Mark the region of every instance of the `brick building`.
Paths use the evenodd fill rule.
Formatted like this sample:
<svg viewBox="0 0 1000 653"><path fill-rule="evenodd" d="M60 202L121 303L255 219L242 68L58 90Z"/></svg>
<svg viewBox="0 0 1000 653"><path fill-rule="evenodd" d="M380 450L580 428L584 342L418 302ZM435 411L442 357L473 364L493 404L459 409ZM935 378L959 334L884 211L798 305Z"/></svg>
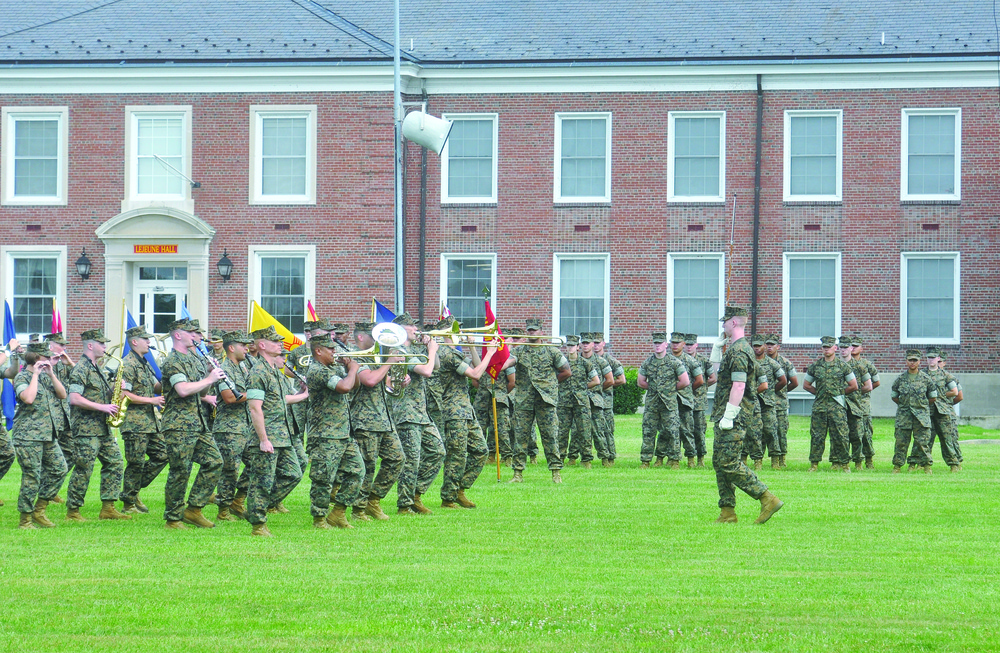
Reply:
<svg viewBox="0 0 1000 653"><path fill-rule="evenodd" d="M649 350L649 331L680 329L714 340L731 265L730 302L755 305L754 329L782 333L784 353L801 366L817 356L820 334L860 333L879 368L898 371L907 346L943 345L966 388L965 416L995 414L1000 385L1000 346L989 333L1000 298L996 260L1000 227L998 49L992 14L982 2L948 2L929 11L919 3L892 1L866 8L843 2L628 3L454 3L407 0L401 26L403 98L456 122L441 157L410 144L404 155L404 308L429 320L444 302L467 322L482 319L481 287L490 286L501 326L539 315L554 331L604 330L625 362L637 365ZM213 326L245 326L248 303L255 299L296 331L310 299L323 317L361 319L372 296L391 306L394 293L392 11L366 3L292 1L178 2L71 0L53 8L4 1L5 26L0 31L0 284L21 335L48 330L53 297L70 335L100 325L116 340L124 307L161 333L185 300L193 315ZM85 249L93 269L84 280L74 265ZM235 266L228 281L215 270L224 253ZM888 411L887 391L875 403Z"/></svg>

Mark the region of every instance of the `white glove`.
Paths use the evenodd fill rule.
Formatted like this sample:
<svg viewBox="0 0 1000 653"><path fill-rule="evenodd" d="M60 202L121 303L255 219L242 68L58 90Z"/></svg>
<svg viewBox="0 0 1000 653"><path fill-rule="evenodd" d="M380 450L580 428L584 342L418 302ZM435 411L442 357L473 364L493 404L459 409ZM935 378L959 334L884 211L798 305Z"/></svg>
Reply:
<svg viewBox="0 0 1000 653"><path fill-rule="evenodd" d="M722 430L731 430L734 425L734 421L740 413L741 407L738 405L734 405L730 403L727 403L725 412L723 418L720 420L719 425Z"/></svg>
<svg viewBox="0 0 1000 653"><path fill-rule="evenodd" d="M728 337L723 333L713 345L709 359L710 363L717 364L721 363L723 358L723 350L725 346L729 344L730 341Z"/></svg>

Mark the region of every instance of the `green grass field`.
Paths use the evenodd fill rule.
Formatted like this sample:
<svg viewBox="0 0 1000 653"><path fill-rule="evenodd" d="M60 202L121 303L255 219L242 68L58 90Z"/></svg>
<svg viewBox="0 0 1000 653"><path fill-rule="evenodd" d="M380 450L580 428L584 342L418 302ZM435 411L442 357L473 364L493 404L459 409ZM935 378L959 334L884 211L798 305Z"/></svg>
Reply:
<svg viewBox="0 0 1000 653"><path fill-rule="evenodd" d="M251 538L246 522L224 523L211 530L165 531L162 519L164 474L143 495L152 512L130 522L100 522L96 472L83 513L89 524L66 524L62 506L49 509L58 529L18 531L16 496L21 474L16 464L0 484L0 604L0 650L7 651L575 651L1000 651L1000 477L997 473L1000 445L966 445L964 472L950 475L942 464L934 474L891 475L892 421L876 420L877 470L863 473L807 473L808 421L793 417L788 470L763 472L762 478L786 504L764 527L752 524L760 504L740 494L737 525L716 525L717 495L712 469L639 470L640 416L618 417L618 464L612 469L567 467L562 485L552 485L544 465L528 468L523 485L498 484L488 467L469 494L478 509L390 519L387 523L362 524L351 531L315 531L308 513L308 479L285 501L292 513L271 516L272 539ZM999 432L977 429L963 438L1000 438ZM394 492L383 505L395 506Z"/></svg>

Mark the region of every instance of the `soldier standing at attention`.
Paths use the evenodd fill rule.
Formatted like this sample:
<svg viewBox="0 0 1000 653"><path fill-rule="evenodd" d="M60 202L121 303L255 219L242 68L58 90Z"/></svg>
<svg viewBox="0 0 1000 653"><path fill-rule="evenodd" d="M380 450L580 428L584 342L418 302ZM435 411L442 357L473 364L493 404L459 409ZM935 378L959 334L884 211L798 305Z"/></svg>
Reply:
<svg viewBox="0 0 1000 653"><path fill-rule="evenodd" d="M688 468L693 468L697 450L694 434L693 412L695 407L695 392L704 385L704 371L698 362L685 351L685 333L672 332L670 339L671 354L683 362L687 370L691 383L678 391L677 396L680 427L680 439L683 446ZM679 459L670 459L670 467L675 469L679 468Z"/></svg>
<svg viewBox="0 0 1000 653"><path fill-rule="evenodd" d="M694 431L695 449L697 457L696 467L704 467L703 459L707 453L706 440L707 424L705 412L707 408L707 396L708 388L717 382L717 375L712 369L709 358L698 352L698 334L685 334L685 352L697 360L705 376L705 383L694 390L695 402L692 419ZM692 467L690 458L687 466Z"/></svg>
<svg viewBox="0 0 1000 653"><path fill-rule="evenodd" d="M286 354L282 343L284 338L271 327L253 332L260 358L248 377L246 396L256 440L252 439L246 450L245 459L249 475L246 519L252 525L251 536L273 536L266 524L268 508L281 502L303 477L297 455L292 446L288 420L288 405L308 400L308 390L289 396L281 369L284 365Z"/></svg>
<svg viewBox="0 0 1000 653"><path fill-rule="evenodd" d="M848 441L849 435L844 395L858 390L858 383L853 372L848 364L836 356L837 350L836 339L832 336L822 336L821 341L823 356L807 368L804 389L817 397L813 403L810 429L811 441L809 458L811 465L809 471L816 471L823 456L827 431L830 437L830 459L833 471L850 472Z"/></svg>
<svg viewBox="0 0 1000 653"><path fill-rule="evenodd" d="M310 460L310 510L315 528L326 529L333 527L344 529L354 528L346 519L346 508L357 500L365 474L364 462L355 442L350 436L350 417L349 394L356 384L359 365L355 360L346 357L338 359L334 340L326 333L311 337L309 341L313 362L306 368L309 388L308 433L307 447ZM334 505L330 511L331 499Z"/></svg>
<svg viewBox="0 0 1000 653"><path fill-rule="evenodd" d="M953 422L952 448L956 455L960 467L957 471L961 471L961 467L964 460L961 449L957 428L957 411L956 418ZM948 400L953 406L957 405L964 400L964 395L962 385L957 377L952 376L957 385L956 386L957 395ZM947 351L942 349L939 352L939 359L938 366L941 371L946 372L947 356Z"/></svg>
<svg viewBox="0 0 1000 653"><path fill-rule="evenodd" d="M747 380L756 388L755 394L756 398L753 404L753 409L747 417L746 431L743 440L743 464L752 464L754 471L761 471L762 467L763 447L763 423L761 415L760 397L768 388L768 378L764 368L759 363L755 369L755 376ZM764 338L759 334L754 334L750 339L751 348L755 341L762 343ZM749 459L753 463L748 463Z"/></svg>
<svg viewBox="0 0 1000 653"><path fill-rule="evenodd" d="M589 453L592 427L591 405L588 390L599 385L598 373L591 360L581 357L579 353L580 336L570 335L566 337L566 350L565 355L570 365L571 377L558 386L559 402L558 406L559 442L560 457L565 459L565 465L574 466L585 450ZM589 459L584 462L589 466Z"/></svg>
<svg viewBox="0 0 1000 653"><path fill-rule="evenodd" d="M139 498L139 492L150 485L166 466L168 462L166 447L155 410L164 406L161 384L156 378L145 356L150 349L151 334L147 333L143 325L126 330L125 336L131 350L123 360L124 370L122 378L124 395L131 401L120 429L125 446L125 458L127 465L124 471L121 499L123 503L123 514L148 513L148 509Z"/></svg>
<svg viewBox="0 0 1000 653"><path fill-rule="evenodd" d="M761 435L762 447L770 451L771 469L780 469L780 454L777 453L778 447L777 443L778 437L776 412L777 396L776 392L787 385L787 378L784 369L773 359L766 355L766 338L760 334L755 334L752 339L752 346L759 369L764 371L767 381L767 387L758 397L761 419ZM759 466L755 463L755 470L760 470Z"/></svg>
<svg viewBox="0 0 1000 653"><path fill-rule="evenodd" d="M516 378L516 353L520 345L526 344L525 329L518 327L513 327L508 330L510 341L510 353L514 355L509 359L514 361L507 369L508 373L513 375L515 381L513 389L508 391L512 406L511 411L511 433L512 449L515 453L519 447L513 421L516 403ZM537 464L538 445L536 424L536 420L533 419L529 432L529 439L525 453L530 464Z"/></svg>
<svg viewBox="0 0 1000 653"><path fill-rule="evenodd" d="M763 524L783 506L783 502L775 496L741 460L742 442L748 418L755 402L754 376L757 365L753 351L744 336L747 313L745 308L727 305L723 318L724 336L714 347L710 361L720 361L717 376L718 380L713 409L714 436L712 460L718 486L720 514L716 523L737 523L735 487L761 502L761 511L754 523ZM730 342L724 354L721 348Z"/></svg>
<svg viewBox="0 0 1000 653"><path fill-rule="evenodd" d="M593 332L581 333L581 357L592 362L595 370L601 378L599 384L593 387L588 386L592 424L591 437L599 458L605 467L610 466L609 461L611 457L609 443L613 438L606 417L607 400L605 390L613 387L614 379L610 363L596 351L596 344L599 336ZM580 458L584 467L590 468L592 457L589 439L582 450L586 459Z"/></svg>
<svg viewBox="0 0 1000 653"><path fill-rule="evenodd" d="M865 459L865 469L874 469L873 458L874 453L873 442L873 427L871 413L871 391L866 392L860 391L851 395L853 397L857 394L858 404L863 414L861 438L862 442L862 453ZM872 363L861 356L863 349L863 339L859 336L853 336L852 341L852 359L858 362L868 375L871 382L872 390L879 387L880 383L878 371Z"/></svg>
<svg viewBox="0 0 1000 653"><path fill-rule="evenodd" d="M954 377L940 367L940 349L932 347L928 349L926 357L928 366L927 374L935 382L937 393L937 398L931 411L932 428L927 452L932 452L935 438L939 440L943 459L953 473L960 471L961 467L959 456L954 447L953 436L956 432L956 416L952 403L953 399L958 396L958 385Z"/></svg>
<svg viewBox="0 0 1000 653"><path fill-rule="evenodd" d="M113 390L111 384L96 363L105 354L107 340L100 328L82 332L84 353L79 364L74 367L67 390L72 408L74 469L70 478L67 499L67 520L85 522L78 509L83 506L95 459L102 464L100 488L102 504L99 519L131 519L129 515L122 514L114 507L121 494L123 469L122 454L115 436L108 431L107 416L118 414L119 406L111 401Z"/></svg>
<svg viewBox="0 0 1000 653"><path fill-rule="evenodd" d="M44 335L44 339L50 344L53 366L60 381L66 389L69 385L69 378L74 366L74 362L66 350L67 343L61 331L56 333ZM56 420L56 435L69 471L72 472L72 431L70 425L71 409L68 396L60 402L63 414L62 418ZM64 503L63 499L57 495L53 498L52 503ZM0 371L4 365L0 363Z"/></svg>
<svg viewBox="0 0 1000 653"><path fill-rule="evenodd" d="M643 362L638 371L637 382L639 388L646 390L642 423L643 438L640 455L641 469L649 468L654 452L657 458L655 466L662 466L664 458L672 454L679 462L680 454L679 434L680 426L678 411L677 391L690 384L687 368L680 359L667 354L666 332L653 332L654 353Z"/></svg>
<svg viewBox="0 0 1000 653"><path fill-rule="evenodd" d="M623 366L609 351L604 340L604 333L595 331L595 352L607 360L612 370L613 382L612 386L604 388L605 406L603 411L607 427L608 439L607 445L610 458L604 461L604 467L612 467L616 458L614 406L614 388L627 384Z"/></svg>
<svg viewBox="0 0 1000 653"><path fill-rule="evenodd" d="M850 447L850 457L855 465L855 471L860 471L862 467L862 449L864 426L864 409L861 404L863 395L871 391L872 385L870 375L861 363L852 358L853 348L853 336L842 335L839 342L839 353L842 360L847 363L855 375L858 385L858 390L846 395L846 415L848 423L848 431Z"/></svg>
<svg viewBox="0 0 1000 653"><path fill-rule="evenodd" d="M14 378L13 385L17 401L14 430L14 446L22 473L18 505L20 514L19 529L33 529L37 525L47 529L56 525L46 516L46 507L59 490L67 474L67 467L55 435L55 426L62 413L61 403L68 393L51 367L49 343L30 343L24 358L26 367Z"/></svg>
<svg viewBox="0 0 1000 653"><path fill-rule="evenodd" d="M534 438L534 423L537 422L547 463L554 483L562 483L560 471L563 465L558 442L558 419L557 412L559 384L572 376L568 359L555 347L525 345L512 352L516 367L516 393L513 425L517 441L513 463L514 475L511 482L523 482L523 472L530 445ZM526 324L527 336L538 335L542 327L539 319L527 319Z"/></svg>
<svg viewBox="0 0 1000 653"><path fill-rule="evenodd" d="M913 454L927 473L932 473L932 461L930 452L931 424L931 405L937 398L936 383L920 369L921 353L916 349L908 349L906 353L907 361L907 371L898 376L892 386L891 398L897 405L895 424L895 446L893 460L893 473L899 473L906 458L911 438L913 442Z"/></svg>
<svg viewBox="0 0 1000 653"><path fill-rule="evenodd" d="M0 481L11 467L16 456L16 452L6 429L5 419L0 415ZM19 371L19 365L14 355L8 356L7 352L0 352L0 384L3 378L14 378ZM20 346L16 339L11 339L8 351L13 352ZM0 506L5 505L0 499ZM61 503L61 501L52 500L56 503Z"/></svg>
<svg viewBox="0 0 1000 653"><path fill-rule="evenodd" d="M798 387L797 371L791 361L779 353L780 347L780 339L778 335L772 333L767 336L765 342L768 356L778 363L779 367L785 371L787 385L776 391L776 402L775 406L776 420L776 439L774 452L779 456L779 468L786 468L787 442L787 433L789 428L788 411L789 406L788 393Z"/></svg>
<svg viewBox="0 0 1000 653"><path fill-rule="evenodd" d="M217 362L221 363L226 357L223 339L224 333L225 333L223 329L210 329L209 336L206 341L211 344L210 354Z"/></svg>
<svg viewBox="0 0 1000 653"><path fill-rule="evenodd" d="M165 489L165 527L172 529L186 529L183 522L206 528L215 527L202 513L202 509L207 503L221 473L223 461L207 424L200 396L209 392L212 385L223 378L223 372L215 367L205 375L199 360L193 352L195 326L182 319L168 325L173 347L163 366L161 383L165 400L162 419L162 427L169 460L169 466ZM200 468L185 506L188 482L194 462L198 464Z"/></svg>
<svg viewBox="0 0 1000 653"><path fill-rule="evenodd" d="M217 497L218 513L217 521L232 521L245 516L245 502L246 492L237 492L239 466L252 434L252 429L247 401L248 374L242 363L246 357L246 348L252 339L242 331L224 332L222 339L225 356L221 366L227 382L217 382L216 395L219 399L212 434L224 463L218 483ZM234 386L239 396L233 392Z"/></svg>

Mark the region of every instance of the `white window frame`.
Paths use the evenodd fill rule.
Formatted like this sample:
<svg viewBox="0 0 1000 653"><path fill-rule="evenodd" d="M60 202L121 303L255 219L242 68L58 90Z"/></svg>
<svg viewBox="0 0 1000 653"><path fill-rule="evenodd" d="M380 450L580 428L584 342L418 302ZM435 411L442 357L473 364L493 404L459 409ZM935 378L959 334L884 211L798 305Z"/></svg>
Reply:
<svg viewBox="0 0 1000 653"><path fill-rule="evenodd" d="M784 115L783 183L783 201L787 203L810 202L841 202L843 177L842 173L843 155L843 112L840 108L829 110L785 110ZM795 195L791 194L791 122L793 118L802 117L832 117L837 117L836 136L836 170L835 193L826 195Z"/></svg>
<svg viewBox="0 0 1000 653"><path fill-rule="evenodd" d="M782 344L803 344L820 345L822 335L830 335L840 338L842 325L842 256L840 252L783 252L782 302ZM790 321L789 272L791 259L835 259L836 276L835 285L835 315L834 334L821 334L815 337L790 337Z"/></svg>
<svg viewBox="0 0 1000 653"><path fill-rule="evenodd" d="M668 113L667 164L667 200L671 203L725 203L726 191L726 111L672 111ZM675 122L677 118L709 118L716 117L720 119L719 187L719 194L714 196L675 196L674 172L675 164L675 143L674 138L676 133Z"/></svg>
<svg viewBox="0 0 1000 653"><path fill-rule="evenodd" d="M900 258L900 344L953 345L961 344L960 313L961 298L960 291L961 269L960 252L938 252L902 252ZM950 259L954 261L954 283L953 338L910 338L907 331L907 306L908 302L907 287L907 263L910 258L919 259Z"/></svg>
<svg viewBox="0 0 1000 653"><path fill-rule="evenodd" d="M612 112L567 112L569 113L555 113L554 144L554 188L553 197L554 203L564 204L585 203L611 203L612 145ZM604 194L597 196L576 196L568 197L562 195L561 181L562 127L563 120L585 119L592 120L602 118L606 121L605 166L605 185Z"/></svg>
<svg viewBox="0 0 1000 653"><path fill-rule="evenodd" d="M306 316L307 303L316 297L316 245L249 245L248 250L248 304L252 300L261 306L261 272L262 266L261 259L265 257L286 257L305 256L305 282L302 312ZM304 333L295 333L297 337L304 340Z"/></svg>
<svg viewBox="0 0 1000 653"><path fill-rule="evenodd" d="M497 271L498 257L496 253L486 253L480 252L462 253L440 253L439 296L439 305L446 305L448 298L448 263L452 260L486 260L490 261L492 271L490 285L491 290L490 305L496 317L498 308L497 287ZM464 325L475 327L480 325Z"/></svg>
<svg viewBox="0 0 1000 653"><path fill-rule="evenodd" d="M0 131L0 151L2 155L0 162L0 185L3 189L0 204L14 206L65 206L68 202L68 107L3 107ZM19 120L54 120L58 120L57 185L56 195L44 196L15 195L15 123Z"/></svg>
<svg viewBox="0 0 1000 653"><path fill-rule="evenodd" d="M317 147L317 105L250 105L251 132L250 147L250 205L316 205ZM263 170L263 119L280 117L307 118L306 151L306 180L305 193L300 195L264 195L262 178Z"/></svg>
<svg viewBox="0 0 1000 653"><path fill-rule="evenodd" d="M552 334L560 334L560 297L559 293L561 272L561 261L566 260L603 260L605 281L604 286L604 322L602 330L606 336L610 333L610 252L576 252L572 253L553 253L552 300Z"/></svg>
<svg viewBox="0 0 1000 653"><path fill-rule="evenodd" d="M961 201L961 169L962 165L961 148L961 108L903 108L902 112L900 150L901 154L901 181L900 185L901 201ZM951 194L913 194L908 191L908 133L909 117L916 115L955 115L955 192Z"/></svg>
<svg viewBox="0 0 1000 653"><path fill-rule="evenodd" d="M492 188L491 195L475 197L459 197L453 198L449 196L448 187L448 172L450 139L446 141L440 157L441 163L441 204L468 204L497 203L498 191L498 166L499 152L498 129L498 113L450 113L442 114L442 118L448 120L492 120L493 126Z"/></svg>
<svg viewBox="0 0 1000 653"><path fill-rule="evenodd" d="M674 310L673 303L675 299L674 285L675 281L674 265L677 260L704 259L713 259L719 261L719 302L718 313L721 318L725 309L725 280L724 276L725 266L725 253L691 253L677 252L679 253L668 253L666 311L666 331L670 333L676 330L674 326ZM699 336L698 343L714 343L718 338Z"/></svg>
<svg viewBox="0 0 1000 653"><path fill-rule="evenodd" d="M193 152L192 145L192 107L188 105L166 105L162 106L126 106L125 137L125 198L122 204L123 211L154 206L164 206L178 209L193 213L194 209L191 188ZM181 178L181 193L176 195L138 194L138 119L151 117L182 118L182 164L180 171L187 179Z"/></svg>
<svg viewBox="0 0 1000 653"><path fill-rule="evenodd" d="M64 333L67 328L66 324L67 312L66 306L68 265L67 249L66 245L1 245L0 250L0 258L2 265L0 272L4 297L11 309L13 315L15 310L14 301L14 260L21 258L50 258L56 260L57 279L56 292L56 304L63 321ZM29 333L17 333L19 341L26 342Z"/></svg>

